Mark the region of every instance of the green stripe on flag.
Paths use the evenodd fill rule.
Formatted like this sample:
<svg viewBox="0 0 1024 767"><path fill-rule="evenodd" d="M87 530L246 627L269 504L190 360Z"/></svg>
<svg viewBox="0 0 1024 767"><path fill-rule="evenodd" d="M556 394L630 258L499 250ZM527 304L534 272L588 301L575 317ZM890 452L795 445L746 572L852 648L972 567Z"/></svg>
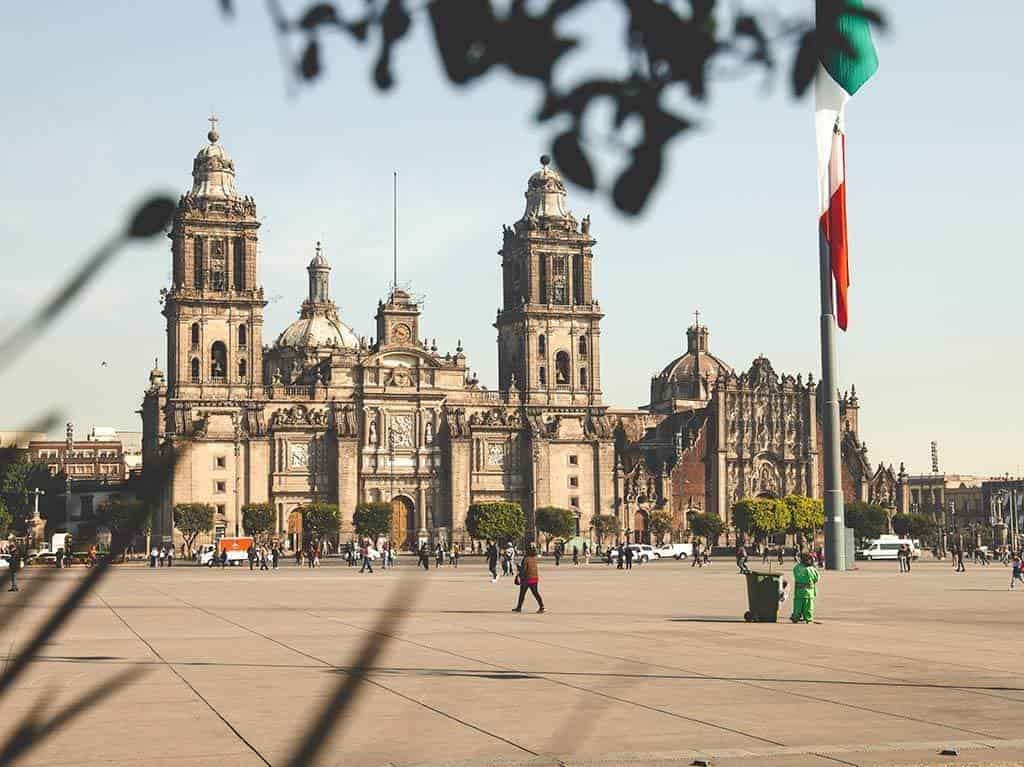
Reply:
<svg viewBox="0 0 1024 767"><path fill-rule="evenodd" d="M878 60L870 32L870 22L863 17L843 10L848 8L857 9L863 8L862 0L818 0L818 22L834 18L838 14L835 23L841 36L849 43L854 56L836 45L824 50L820 54L822 66L842 89L852 96L878 69Z"/></svg>

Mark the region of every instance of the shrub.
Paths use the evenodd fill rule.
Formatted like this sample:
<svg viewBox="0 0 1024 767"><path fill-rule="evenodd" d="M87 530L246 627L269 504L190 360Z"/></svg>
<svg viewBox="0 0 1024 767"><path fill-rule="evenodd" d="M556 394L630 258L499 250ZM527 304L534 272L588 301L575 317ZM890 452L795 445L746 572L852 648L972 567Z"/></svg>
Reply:
<svg viewBox="0 0 1024 767"><path fill-rule="evenodd" d="M521 505L515 502L500 501L472 504L467 511L466 525L471 537L478 539L488 539L503 542L521 539L525 531L525 518Z"/></svg>
<svg viewBox="0 0 1024 767"><path fill-rule="evenodd" d="M366 502L358 505L353 515L353 522L357 535L369 538L374 541L379 537L390 535L392 527L392 508L390 504L385 502Z"/></svg>

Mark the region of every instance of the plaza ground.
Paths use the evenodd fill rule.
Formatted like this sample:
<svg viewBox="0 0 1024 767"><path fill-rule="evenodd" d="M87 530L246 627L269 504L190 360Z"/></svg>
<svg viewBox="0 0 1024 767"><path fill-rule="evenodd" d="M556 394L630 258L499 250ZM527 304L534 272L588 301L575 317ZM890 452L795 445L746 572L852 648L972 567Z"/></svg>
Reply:
<svg viewBox="0 0 1024 767"><path fill-rule="evenodd" d="M37 765L283 765L298 734L324 701L381 616L394 588L409 588L409 577L425 582L411 610L389 638L354 708L331 735L321 765L423 765L690 764L697 756L721 765L1017 764L1024 760L1020 647L1024 631L1024 592L1008 592L1009 570L998 564L956 575L948 564L922 562L909 577L897 574L895 563L862 563L858 572L825 575L817 608L820 625L746 624L744 583L728 560L701 570L669 560L621 572L598 563L579 568L542 561L540 586L549 611L538 616L529 595L523 615L510 613L516 591L509 578L492 585L479 558L459 567L414 573L411 559L392 572L363 575L334 561L316 571L286 563L276 574L182 566L153 570L134 565L116 568L0 704L0 733L6 736L20 716L44 699L53 707L128 668L143 668L146 674L82 717L19 763ZM14 594L0 593L1 639L5 654L18 645L84 569L57 573L54 586L32 594L23 610L9 610ZM22 583L30 590L41 571L29 568ZM959 748L958 758L937 756L943 747Z"/></svg>

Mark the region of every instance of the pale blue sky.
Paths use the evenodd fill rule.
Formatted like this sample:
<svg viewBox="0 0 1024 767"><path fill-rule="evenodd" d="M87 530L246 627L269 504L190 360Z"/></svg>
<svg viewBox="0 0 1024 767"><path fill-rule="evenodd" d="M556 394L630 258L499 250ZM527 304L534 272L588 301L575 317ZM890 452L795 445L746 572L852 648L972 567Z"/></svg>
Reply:
<svg viewBox="0 0 1024 767"><path fill-rule="evenodd" d="M245 3L232 23L222 19L213 0L176 3L76 2L20 3L4 11L0 66L5 71L0 236L4 281L0 318L4 328L53 291L67 269L117 226L128 206L148 190L184 191L212 109L220 115L221 142L235 159L239 190L255 197L262 218L260 278L273 301L266 310L265 341L269 344L298 311L314 241L323 238L332 265L332 293L357 333L371 335L373 309L391 277L391 171L401 171L401 278L426 297L423 332L449 350L460 337L484 384L496 379L495 315L501 226L521 216L525 181L556 129L532 123L539 90L497 72L462 90L446 84L425 26L396 52L397 88L381 96L369 81L373 55L334 35L327 41L327 77L290 95L262 3ZM1020 472L1023 430L1019 244L1021 101L1018 33L1024 20L1020 3L987 1L984 14L950 2L886 4L893 28L879 43L881 70L854 100L848 113L849 195L852 261L851 328L840 340L840 384L856 384L862 407L861 431L873 463L905 460L913 472L928 471L929 440L939 440L942 469L967 473ZM604 393L608 404L631 407L647 402L650 375L679 353L695 306L710 327L712 351L740 370L763 352L780 372L819 372L814 150L811 102L791 100L784 80L766 91L757 77L718 84L708 107L691 111L703 127L671 148L668 174L642 218L626 219L599 197L570 187L570 205L579 216L590 212L596 237L595 292L607 314L602 327ZM83 431L93 424L139 429L137 409L154 356L166 360L158 293L171 273L167 240L131 248L90 287L82 300L0 379L0 427L21 425L55 405ZM575 22L598 36L578 67L615 69L621 21L611 4ZM594 125L594 147L605 150L604 175L622 159L600 141L606 128Z"/></svg>

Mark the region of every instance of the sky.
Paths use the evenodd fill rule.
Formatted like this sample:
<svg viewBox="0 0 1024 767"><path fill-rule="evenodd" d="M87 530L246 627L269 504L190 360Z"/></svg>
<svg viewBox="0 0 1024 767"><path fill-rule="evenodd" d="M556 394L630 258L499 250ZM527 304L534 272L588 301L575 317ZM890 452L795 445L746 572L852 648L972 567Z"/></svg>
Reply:
<svg viewBox="0 0 1024 767"><path fill-rule="evenodd" d="M287 76L263 3L241 3L234 19L224 19L215 0L156 3L18 3L5 10L0 65L6 73L0 193L0 265L3 269L0 335L53 293L67 272L120 227L128 210L149 192L182 193L191 186L191 165L216 111L221 143L235 160L238 190L255 198L261 220L259 278L266 289L265 344L295 318L306 289L305 268L319 239L333 267L332 292L345 320L360 335L372 336L375 305L387 292L392 266L392 172L399 171L399 279L425 300L421 330L444 351L463 341L472 368L491 389L497 376L495 316L502 226L522 216L526 181L561 126L535 123L540 89L498 70L462 89L448 83L422 16L412 36L394 51L395 89L381 94L370 81L376 46L360 47L337 35L324 38L326 75L311 86L298 86ZM992 0L981 14L951 0L928 3L881 3L891 26L877 41L881 68L848 108L848 198L852 278L850 328L839 340L840 387L856 386L861 405L860 430L873 465L905 462L912 473L929 472L929 442L938 441L941 471L969 474L1022 474L1024 421L1019 286L1024 277L1017 227L1022 199L1017 170L1024 125L1018 50L1024 5ZM590 213L595 237L594 292L605 312L601 335L604 402L620 408L647 403L650 377L685 349L685 331L698 307L710 331L710 350L740 371L764 353L779 372L819 374L815 156L811 100L791 98L783 72L767 84L762 74L716 82L707 105L682 104L699 128L670 146L664 179L639 218L618 213L603 195L569 187L569 204L578 217ZM166 346L158 293L170 281L170 243L161 237L128 248L93 281L76 304L0 372L0 428L23 427L54 409L84 434L93 424L139 431L138 409L154 358L164 367ZM611 0L575 17L565 27L588 41L576 59L556 72L562 82L581 72L621 72L621 15ZM605 189L624 160L605 118L586 125ZM810 1L753 4L810 12Z"/></svg>

